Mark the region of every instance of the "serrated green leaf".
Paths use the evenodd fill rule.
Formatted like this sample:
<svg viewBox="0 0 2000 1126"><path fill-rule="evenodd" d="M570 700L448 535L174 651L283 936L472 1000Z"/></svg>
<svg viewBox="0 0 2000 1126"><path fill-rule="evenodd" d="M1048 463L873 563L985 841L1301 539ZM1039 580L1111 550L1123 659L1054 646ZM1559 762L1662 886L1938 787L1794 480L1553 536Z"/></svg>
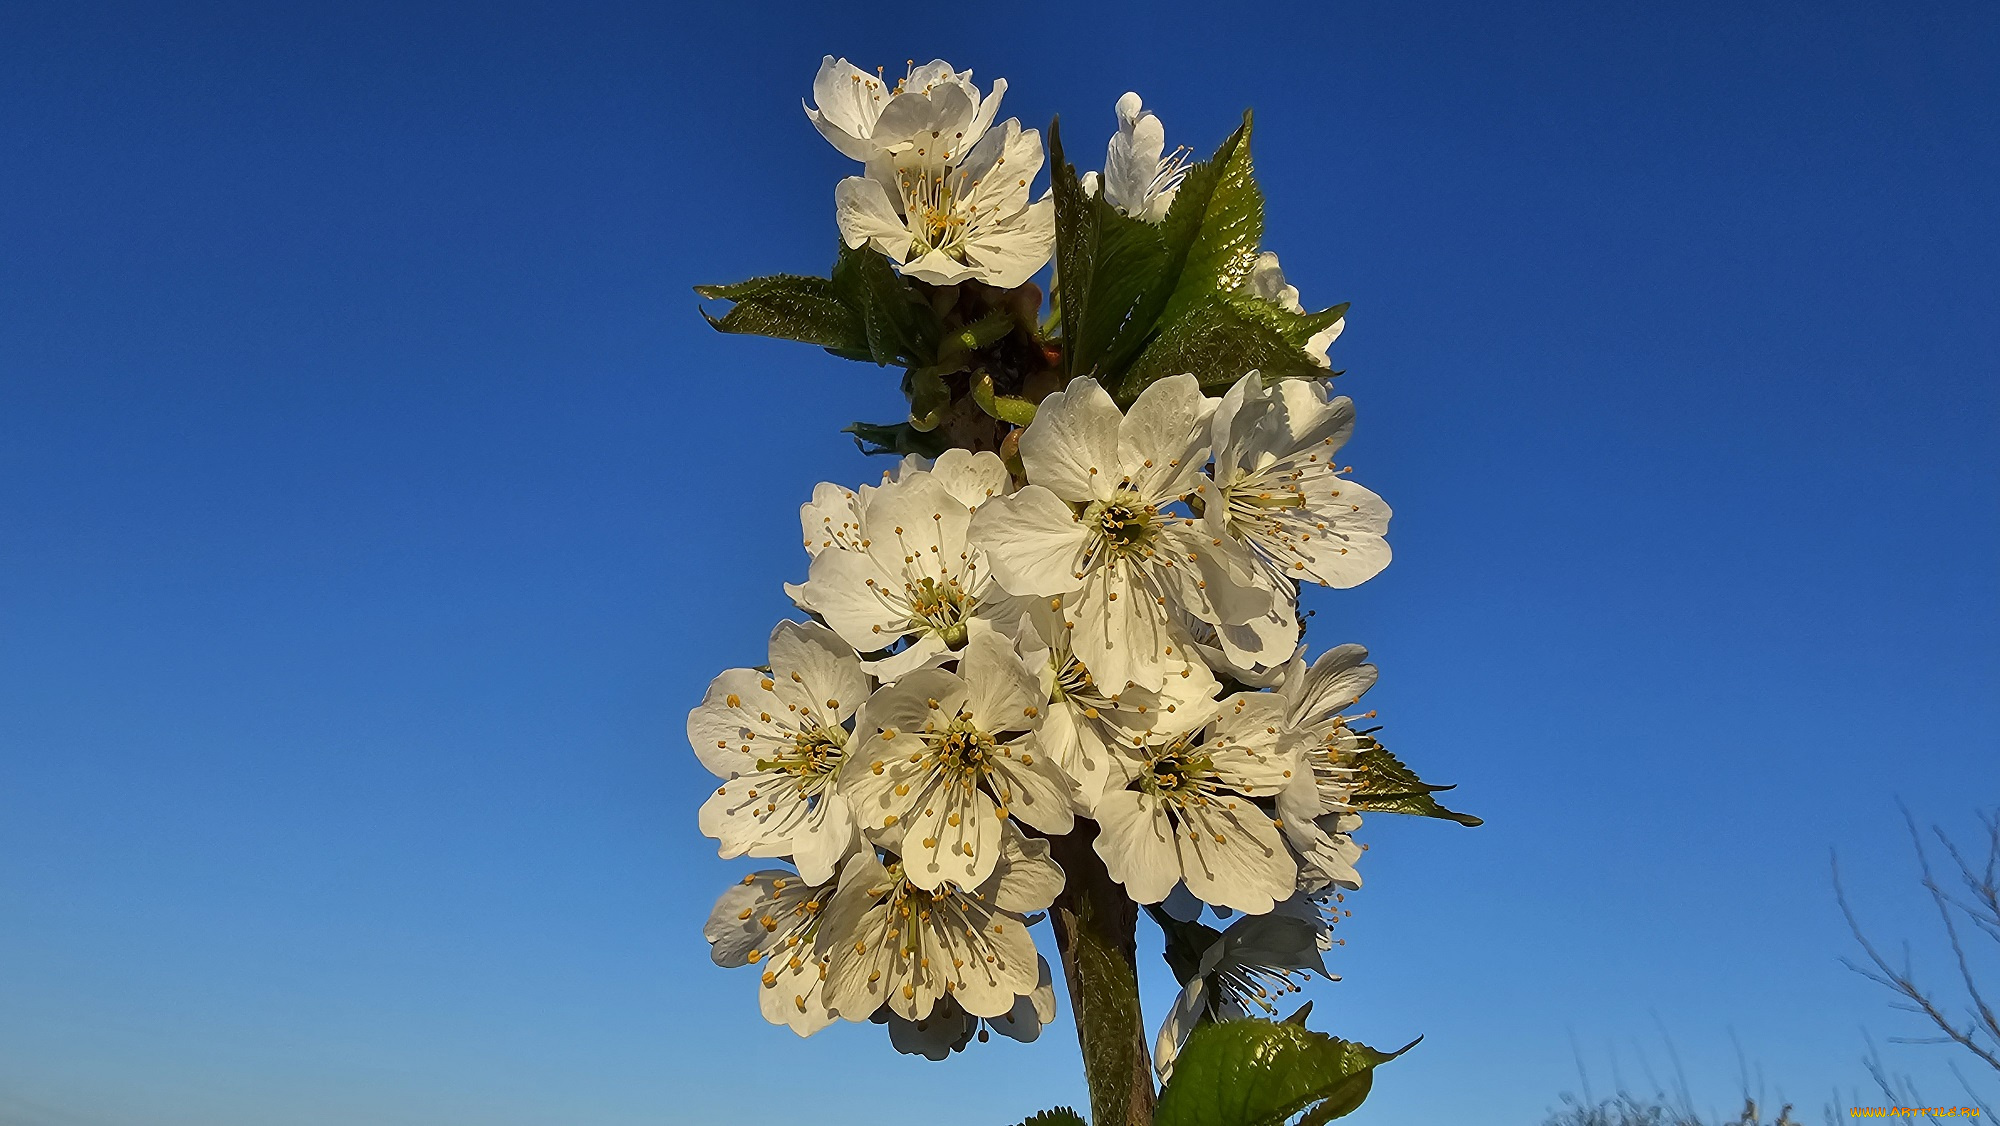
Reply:
<svg viewBox="0 0 2000 1126"><path fill-rule="evenodd" d="M1391 1054L1308 1030L1299 1025L1242 1019L1198 1027L1175 1061L1173 1079L1161 1093L1154 1119L1155 1126L1279 1126L1301 1113L1300 1126L1319 1126L1360 1106L1372 1085L1373 1069L1409 1050L1415 1042Z"/></svg>
<svg viewBox="0 0 2000 1126"><path fill-rule="evenodd" d="M726 333L759 335L814 344L839 352L866 351L866 330L858 312L840 299L830 279L781 273L732 284L695 286L696 293L705 298L731 301L734 305L718 319L703 310L703 315L714 328Z"/></svg>
<svg viewBox="0 0 2000 1126"><path fill-rule="evenodd" d="M834 294L857 314L864 333L860 349L881 366L898 361L909 367L934 363L940 329L937 315L911 281L898 274L884 256L868 248L851 249L842 244L830 280Z"/></svg>
<svg viewBox="0 0 2000 1126"><path fill-rule="evenodd" d="M1416 774L1373 738L1365 735L1362 749L1341 755L1342 765L1353 771L1356 785L1348 800L1357 810L1395 813L1446 819L1471 827L1484 824L1480 817L1449 810L1431 796L1456 787L1425 784Z"/></svg>
<svg viewBox="0 0 2000 1126"><path fill-rule="evenodd" d="M901 456L913 453L928 457L936 457L949 447L944 436L917 430L907 422L893 424L874 424L855 422L842 431L854 435L857 446L864 454Z"/></svg>
<svg viewBox="0 0 2000 1126"><path fill-rule="evenodd" d="M1164 224L1166 238L1177 259L1172 264L1176 283L1160 314L1161 323L1171 323L1217 294L1237 290L1256 261L1263 228L1263 195L1254 178L1250 153L1252 116L1247 110L1242 124L1208 161L1192 168L1178 190Z"/></svg>
<svg viewBox="0 0 2000 1126"><path fill-rule="evenodd" d="M1251 369L1258 369L1268 379L1326 374L1300 348L1287 339L1275 319L1249 303L1253 300L1223 294L1162 325L1160 332L1126 372L1117 394L1128 402L1153 381L1186 372L1195 374L1206 393L1219 395Z"/></svg>
<svg viewBox="0 0 2000 1126"><path fill-rule="evenodd" d="M1301 349L1305 347L1313 335L1343 320L1350 307L1350 303L1341 303L1316 312L1295 313L1283 309L1282 331L1288 340Z"/></svg>
<svg viewBox="0 0 2000 1126"><path fill-rule="evenodd" d="M1073 1109L1066 1107L1058 1107L1032 1115L1019 1126L1087 1126L1083 1118Z"/></svg>
<svg viewBox="0 0 2000 1126"><path fill-rule="evenodd" d="M1063 349L1070 377L1091 376L1112 384L1123 359L1135 354L1151 329L1161 301L1154 296L1172 285L1163 272L1168 258L1162 228L1123 215L1099 194L1086 196L1075 168L1064 157L1058 121L1051 125L1051 171L1056 213L1056 277L1062 321Z"/></svg>

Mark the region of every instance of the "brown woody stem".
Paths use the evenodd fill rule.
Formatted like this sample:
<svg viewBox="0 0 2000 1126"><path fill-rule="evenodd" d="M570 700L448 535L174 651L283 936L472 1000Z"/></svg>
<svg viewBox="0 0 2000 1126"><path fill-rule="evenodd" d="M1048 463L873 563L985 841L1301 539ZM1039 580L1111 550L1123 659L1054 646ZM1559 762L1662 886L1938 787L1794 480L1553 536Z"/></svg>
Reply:
<svg viewBox="0 0 2000 1126"><path fill-rule="evenodd" d="M1144 1021L1141 1016L1136 959L1136 906L1107 872L1091 846L1096 832L1094 822L1080 821L1076 832L1052 840L1051 854L1066 872L1067 883L1051 914L1084 1062L1094 1126L1151 1126L1156 1098Z"/></svg>

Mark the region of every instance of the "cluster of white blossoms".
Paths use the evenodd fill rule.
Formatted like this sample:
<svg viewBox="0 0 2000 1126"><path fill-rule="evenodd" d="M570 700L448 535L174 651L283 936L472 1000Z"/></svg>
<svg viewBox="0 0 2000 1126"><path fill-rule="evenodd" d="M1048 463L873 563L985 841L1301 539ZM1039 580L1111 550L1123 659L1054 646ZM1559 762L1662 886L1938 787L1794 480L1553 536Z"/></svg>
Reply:
<svg viewBox="0 0 2000 1126"><path fill-rule="evenodd" d="M864 164L865 174L842 179L836 191L836 215L844 242L852 248L870 245L897 263L906 276L943 286L976 279L1005 289L1023 283L1048 262L1055 239L1055 209L1049 197L1030 202L1030 186L1045 161L1039 132L1012 118L993 124L1007 84L1001 79L982 97L969 71L955 71L941 60L914 69L894 83L829 56L815 78L809 118L841 153Z"/></svg>
<svg viewBox="0 0 2000 1126"><path fill-rule="evenodd" d="M1301 585L1352 588L1388 565L1390 508L1336 460L1354 427L1354 405L1317 378L1267 379L1249 370L1215 398L1190 374L1152 380L1125 406L1091 377L1045 395L1002 454L951 449L932 459L910 454L872 486L819 485L801 511L807 571L787 592L805 619L777 625L763 666L722 672L687 722L699 761L720 780L698 817L722 855L784 862L746 876L719 899L705 932L718 965L757 967L763 1015L806 1036L839 1021L884 1023L896 1048L938 1058L992 1032L1032 1040L1055 1013L1051 971L1030 930L1066 887L1049 841L1075 832L1133 901L1188 925L1203 912L1240 917L1206 948L1157 1040L1162 1075L1197 1021L1261 1012L1322 964L1342 891L1357 887L1356 756L1374 746L1351 712L1377 675L1360 646L1342 645L1307 663L1299 604ZM1054 202L1029 190L1044 161L1040 134L996 117L1005 82L982 94L967 72L933 61L893 83L829 56L816 78L807 116L839 151L865 167L838 185L835 216L848 249L871 247L920 283L1020 286L1050 261L1055 237ZM1102 170L1081 185L1131 219L1161 224L1191 169L1186 149L1167 151L1161 121L1127 93ZM1271 253L1260 254L1241 281L1245 293L1294 314L1302 309ZM1336 319L1302 346L1321 367L1342 323Z"/></svg>
<svg viewBox="0 0 2000 1126"><path fill-rule="evenodd" d="M991 451L906 459L879 484L853 490L822 484L801 510L809 577L789 592L814 621L781 623L771 637L767 667L723 672L689 718L688 735L703 763L723 781L701 809L701 826L727 857L790 857L796 870L756 872L719 902L709 932L718 963L763 965L763 1013L805 1035L838 1020L888 1020L899 1044L963 1043L978 1021L1017 1037L1033 1037L1054 999L1027 925L1064 887L1045 840L1095 819L1095 852L1138 904L1160 904L1179 889L1200 902L1255 916L1359 884L1341 749L1345 715L1374 679L1357 646L1339 647L1308 668L1300 656L1298 583L1354 586L1386 566L1388 506L1339 471L1334 456L1352 428L1352 405L1303 380L1268 386L1250 372L1220 401L1203 396L1191 376L1157 381L1123 412L1097 383L1081 378L1045 400L1019 443L1024 483ZM1276 691L1221 691L1275 675Z"/></svg>

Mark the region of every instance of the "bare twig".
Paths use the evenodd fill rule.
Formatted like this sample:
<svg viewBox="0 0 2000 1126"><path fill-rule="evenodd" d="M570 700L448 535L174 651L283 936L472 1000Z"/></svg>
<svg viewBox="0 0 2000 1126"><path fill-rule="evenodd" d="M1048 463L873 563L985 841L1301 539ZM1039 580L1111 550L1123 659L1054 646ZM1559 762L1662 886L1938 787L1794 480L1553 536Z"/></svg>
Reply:
<svg viewBox="0 0 2000 1126"><path fill-rule="evenodd" d="M1980 815L1987 836L1988 854L1983 865L1973 865L1939 827L1932 829L1953 861L1968 898L1962 898L1945 889L1936 879L1920 832L1906 808L1902 812L1916 853L1923 886L1939 916L1958 971L1968 1011L1965 1021L1947 1014L1933 994L1917 982L1906 943L1900 968L1889 961L1863 930L1841 884L1837 858L1832 861L1832 874L1837 901L1851 933L1866 957L1867 966L1843 957L1843 964L1901 998L1893 1007L1921 1014L1943 1035L1934 1037L1896 1039L1900 1043L1956 1043L1995 1071L2000 1071L2000 1020L1981 987L1959 923L1962 915L1977 932L2000 943L2000 836L2000 812ZM1895 1098L1875 1059L1869 1067L1886 1094Z"/></svg>

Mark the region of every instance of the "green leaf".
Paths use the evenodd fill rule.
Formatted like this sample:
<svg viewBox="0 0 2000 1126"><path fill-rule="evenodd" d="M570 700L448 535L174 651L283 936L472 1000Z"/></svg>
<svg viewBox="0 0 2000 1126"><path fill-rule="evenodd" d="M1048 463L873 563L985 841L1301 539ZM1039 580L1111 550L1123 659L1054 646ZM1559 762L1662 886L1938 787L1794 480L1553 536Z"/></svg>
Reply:
<svg viewBox="0 0 2000 1126"><path fill-rule="evenodd" d="M1308 1030L1298 1025L1243 1019L1198 1027L1175 1061L1173 1078L1161 1094L1154 1118L1155 1126L1279 1126L1300 1114L1299 1126L1317 1126L1359 1108L1371 1088L1373 1069L1409 1050L1416 1042L1390 1054Z"/></svg>
<svg viewBox="0 0 2000 1126"><path fill-rule="evenodd" d="M1303 349L1314 335L1344 319L1351 305L1344 302L1320 311L1308 313L1295 313L1281 309L1281 331L1295 346Z"/></svg>
<svg viewBox="0 0 2000 1126"><path fill-rule="evenodd" d="M1058 1107L1033 1115L1019 1126L1087 1126L1084 1120L1077 1112L1067 1107Z"/></svg>
<svg viewBox="0 0 2000 1126"><path fill-rule="evenodd" d="M1037 404L1024 398L996 395L991 375L981 372L972 384L972 396L976 405L990 416L1015 426L1026 427L1032 422L1037 412Z"/></svg>
<svg viewBox="0 0 2000 1126"><path fill-rule="evenodd" d="M832 292L859 317L863 332L860 347L853 350L864 353L881 365L899 362L911 367L934 363L940 329L937 315L913 283L896 272L884 256L867 247L851 249L842 244L830 280Z"/></svg>
<svg viewBox="0 0 2000 1126"><path fill-rule="evenodd" d="M1361 734L1363 749L1342 754L1342 765L1354 770L1357 784L1348 800L1356 809L1431 817L1451 820L1470 827L1484 824L1480 817L1453 811L1439 804L1431 795L1456 787L1425 784L1414 772L1369 735Z"/></svg>
<svg viewBox="0 0 2000 1126"><path fill-rule="evenodd" d="M1255 181L1250 158L1251 115L1247 110L1242 124L1209 161L1192 168L1176 194L1164 223L1167 242L1173 253L1174 289L1160 314L1161 321L1173 322L1216 294L1237 290L1254 265L1263 228L1263 194Z"/></svg>
<svg viewBox="0 0 2000 1126"><path fill-rule="evenodd" d="M907 422L893 424L875 424L855 422L842 431L854 435L857 445L864 454L873 455L881 454L899 456L913 453L928 457L937 457L949 446L944 436L918 430Z"/></svg>
<svg viewBox="0 0 2000 1126"><path fill-rule="evenodd" d="M720 319L703 311L703 315L714 328L727 333L760 335L815 344L836 351L867 351L866 328L858 311L842 301L830 279L780 273L733 284L696 286L699 296L735 303Z"/></svg>
<svg viewBox="0 0 2000 1126"><path fill-rule="evenodd" d="M1276 315L1284 312L1266 302L1237 295L1219 295L1164 324L1160 332L1124 375L1118 395L1128 402L1153 381L1186 372L1195 374L1207 394L1220 395L1252 368L1271 378L1326 375L1299 347L1288 340Z"/></svg>
<svg viewBox="0 0 2000 1126"><path fill-rule="evenodd" d="M1162 228L1123 215L1098 195L1085 195L1075 168L1065 160L1058 121L1051 125L1051 173L1056 212L1056 278L1062 325L1064 353L1070 377L1092 376L1112 385L1123 359L1135 353L1150 331L1173 279L1163 274L1169 258Z"/></svg>

